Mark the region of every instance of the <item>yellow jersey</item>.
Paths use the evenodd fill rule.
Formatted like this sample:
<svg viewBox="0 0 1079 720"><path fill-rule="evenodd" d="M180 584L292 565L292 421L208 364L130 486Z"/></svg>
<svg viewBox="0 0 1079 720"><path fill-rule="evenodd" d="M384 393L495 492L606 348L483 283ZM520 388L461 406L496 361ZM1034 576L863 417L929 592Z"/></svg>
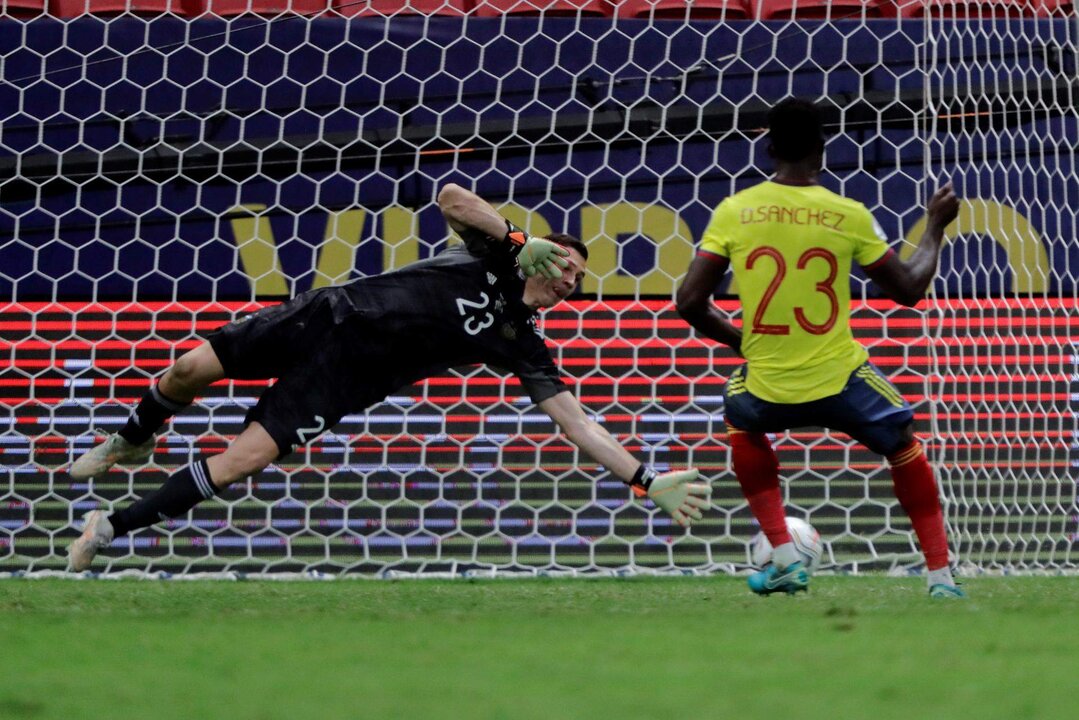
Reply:
<svg viewBox="0 0 1079 720"><path fill-rule="evenodd" d="M767 181L729 197L716 208L702 240L700 252L729 258L743 310L741 349L749 367L744 388L763 401L788 404L806 402L840 393L852 372L869 358L866 349L853 338L850 328L850 277L852 260L865 267L883 260L890 250L883 232L864 204L840 196L819 185L796 186Z"/></svg>

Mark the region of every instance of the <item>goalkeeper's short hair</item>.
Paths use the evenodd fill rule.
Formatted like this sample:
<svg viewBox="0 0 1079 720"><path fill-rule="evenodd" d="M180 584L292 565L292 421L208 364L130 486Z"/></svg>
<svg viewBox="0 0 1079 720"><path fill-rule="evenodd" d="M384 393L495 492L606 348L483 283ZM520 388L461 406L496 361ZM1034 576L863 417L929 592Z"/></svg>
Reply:
<svg viewBox="0 0 1079 720"><path fill-rule="evenodd" d="M587 246L579 239L571 235L564 233L551 233L544 238L564 247L571 248L577 250L586 261L588 258L588 253Z"/></svg>

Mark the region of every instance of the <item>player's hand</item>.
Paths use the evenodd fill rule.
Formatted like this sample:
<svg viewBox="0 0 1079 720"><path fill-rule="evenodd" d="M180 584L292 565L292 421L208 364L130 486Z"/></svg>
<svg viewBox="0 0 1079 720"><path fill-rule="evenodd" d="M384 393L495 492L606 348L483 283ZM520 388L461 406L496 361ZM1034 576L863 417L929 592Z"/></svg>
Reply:
<svg viewBox="0 0 1079 720"><path fill-rule="evenodd" d="M951 182L948 182L934 193L928 204L927 211L929 223L942 230L957 217L959 208L959 200L955 193Z"/></svg>
<svg viewBox="0 0 1079 720"><path fill-rule="evenodd" d="M518 265L528 277L534 276L538 272L550 279L557 279L562 277L562 268L568 267L568 262L565 258L570 254L568 249L552 241L537 237L527 236L517 258Z"/></svg>
<svg viewBox="0 0 1079 720"><path fill-rule="evenodd" d="M689 527L693 521L702 519L704 510L709 506L712 489L708 483L696 482L699 474L696 469L688 469L660 474L653 479L647 489L647 496L660 507L671 515L680 526Z"/></svg>

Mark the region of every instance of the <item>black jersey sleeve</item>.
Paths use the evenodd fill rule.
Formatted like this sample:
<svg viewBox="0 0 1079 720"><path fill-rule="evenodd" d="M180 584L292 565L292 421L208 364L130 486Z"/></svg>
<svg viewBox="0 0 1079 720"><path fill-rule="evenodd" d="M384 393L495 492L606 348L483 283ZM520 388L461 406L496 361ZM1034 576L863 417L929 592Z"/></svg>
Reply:
<svg viewBox="0 0 1079 720"><path fill-rule="evenodd" d="M549 350L541 338L534 336L533 341L528 343L528 349L510 370L515 374L534 403L539 403L567 389L555 364Z"/></svg>
<svg viewBox="0 0 1079 720"><path fill-rule="evenodd" d="M469 252L477 256L487 256L492 255L509 259L515 258L521 248L506 240L505 236L496 238L476 229L469 228L458 232ZM507 234L515 231L519 232L518 228L507 220Z"/></svg>

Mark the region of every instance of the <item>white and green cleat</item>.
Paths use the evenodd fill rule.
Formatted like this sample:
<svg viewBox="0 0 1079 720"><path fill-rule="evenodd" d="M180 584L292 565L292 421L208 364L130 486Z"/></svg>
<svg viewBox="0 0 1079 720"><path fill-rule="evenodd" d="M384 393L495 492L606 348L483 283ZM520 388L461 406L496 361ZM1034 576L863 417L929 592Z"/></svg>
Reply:
<svg viewBox="0 0 1079 720"><path fill-rule="evenodd" d="M780 592L790 595L808 591L809 575L802 562L798 561L780 570L774 564L770 564L761 571L751 574L748 578L749 588L758 595L768 595Z"/></svg>
<svg viewBox="0 0 1079 720"><path fill-rule="evenodd" d="M152 457L156 442L156 437L152 437L141 445L133 445L118 434L112 434L107 436L104 442L96 446L77 459L70 467L69 474L74 480L83 480L101 475L117 464L130 465L143 465Z"/></svg>
<svg viewBox="0 0 1079 720"><path fill-rule="evenodd" d="M939 583L932 585L929 589L929 597L935 599L966 599L966 594L960 588L954 585L950 585L943 583Z"/></svg>
<svg viewBox="0 0 1079 720"><path fill-rule="evenodd" d="M85 524L82 534L68 546L68 570L72 572L80 572L89 568L97 553L102 549L109 546L114 538L115 532L104 511L96 510L85 515Z"/></svg>

